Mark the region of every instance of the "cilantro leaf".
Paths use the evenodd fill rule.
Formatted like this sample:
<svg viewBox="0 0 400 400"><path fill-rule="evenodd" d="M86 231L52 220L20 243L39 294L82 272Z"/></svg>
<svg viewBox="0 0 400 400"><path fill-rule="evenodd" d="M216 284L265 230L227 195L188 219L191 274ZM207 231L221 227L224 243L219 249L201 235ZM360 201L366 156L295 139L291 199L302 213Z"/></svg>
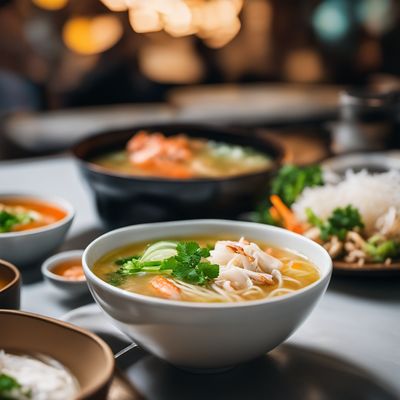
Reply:
<svg viewBox="0 0 400 400"><path fill-rule="evenodd" d="M308 221L310 224L319 228L321 239L325 241L333 236L337 236L340 240L344 240L348 231L358 228L362 229L364 226L359 210L351 205L349 205L343 208L335 208L332 213L326 221L324 221L317 216L315 214L310 208L306 209L306 213Z"/></svg>
<svg viewBox="0 0 400 400"><path fill-rule="evenodd" d="M29 214L25 213L11 213L7 211L3 210L1 211L0 212L0 233L10 232L12 230L15 225L29 223L32 219L32 218Z"/></svg>
<svg viewBox="0 0 400 400"><path fill-rule="evenodd" d="M384 262L388 258L394 258L399 256L400 252L400 243L396 242L392 240L384 240L381 238L372 237L364 246L364 251L371 257L374 262Z"/></svg>
<svg viewBox="0 0 400 400"><path fill-rule="evenodd" d="M122 265L127 262L135 259L139 259L141 257L139 256L129 256L131 257L126 257L117 259L114 263L117 265Z"/></svg>
<svg viewBox="0 0 400 400"><path fill-rule="evenodd" d="M176 248L175 255L161 260L144 261L142 257L137 258L133 257L117 260L115 263L120 266L118 270L110 275L108 279L109 283L118 286L122 283L124 278L139 273L149 273L168 274L178 279L188 283L203 285L210 280L219 276L219 265L212 264L205 259L210 256L210 247L203 248L195 241L185 242L181 241L176 244ZM163 249L160 245L161 241L151 245L159 251L159 254L170 254L171 249L167 252L163 253ZM165 242L167 246L171 246L171 242Z"/></svg>
<svg viewBox="0 0 400 400"><path fill-rule="evenodd" d="M21 385L16 379L11 376L1 373L0 376L0 399L4 400L21 399L31 399L32 393L30 389L24 388Z"/></svg>
<svg viewBox="0 0 400 400"><path fill-rule="evenodd" d="M272 182L271 194L275 194L279 196L285 204L289 207L296 201L298 197L306 187L320 186L324 184L322 170L320 166L316 165L301 167L293 165L285 165L279 170L278 174Z"/></svg>

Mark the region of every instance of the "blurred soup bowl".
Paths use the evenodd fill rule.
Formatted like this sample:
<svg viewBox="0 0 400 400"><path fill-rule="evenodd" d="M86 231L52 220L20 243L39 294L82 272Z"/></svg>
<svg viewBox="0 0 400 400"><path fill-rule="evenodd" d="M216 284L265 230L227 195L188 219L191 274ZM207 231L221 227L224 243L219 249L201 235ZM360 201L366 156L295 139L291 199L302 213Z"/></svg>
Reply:
<svg viewBox="0 0 400 400"><path fill-rule="evenodd" d="M115 131L98 134L82 141L73 148L73 152L79 163L80 169L93 192L100 217L106 225L113 228L138 223L197 218L232 218L243 212L253 210L256 204L265 193L273 173L280 165L283 153L282 149L272 142L246 131L206 126L159 125L136 128L122 131ZM183 133L190 137L196 137L253 148L271 158L271 166L261 171L230 177L191 179L171 179L128 175L111 171L92 162L93 158L116 150L124 149L129 139L138 131L143 129L152 132L157 131L169 136Z"/></svg>

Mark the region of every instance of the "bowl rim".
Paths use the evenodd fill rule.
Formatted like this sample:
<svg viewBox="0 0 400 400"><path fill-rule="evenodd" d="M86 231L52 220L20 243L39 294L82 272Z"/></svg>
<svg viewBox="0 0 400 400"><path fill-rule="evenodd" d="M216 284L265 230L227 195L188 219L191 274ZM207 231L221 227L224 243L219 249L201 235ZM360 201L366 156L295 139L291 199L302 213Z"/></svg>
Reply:
<svg viewBox="0 0 400 400"><path fill-rule="evenodd" d="M264 137L255 133L252 135L244 135L245 129L233 128L226 128L205 124L181 124L158 124L143 126L110 130L104 130L83 139L75 144L71 149L73 156L91 172L98 173L108 177L122 179L130 181L143 181L156 184L162 183L179 184L185 183L192 184L200 184L216 182L233 181L240 179L256 176L262 176L276 170L280 165L284 157L285 152L283 146L278 142L270 138ZM161 130L163 129L190 130L198 130L211 131L228 136L238 137L243 139L248 138L254 141L263 142L270 148L274 155L271 159L271 167L265 168L252 172L226 177L212 177L181 179L177 179L165 177L132 175L119 172L115 172L92 162L79 154L79 149L97 138L104 137L115 134L123 135L132 132L131 135L140 130ZM253 143L247 146L259 151ZM192 135L188 134L189 137L201 137L201 134ZM264 154L268 153L260 151Z"/></svg>
<svg viewBox="0 0 400 400"><path fill-rule="evenodd" d="M0 233L0 241L2 237L3 238L17 237L28 236L38 234L58 228L70 222L74 219L75 215L75 210L71 203L61 197L49 195L49 196L38 193L32 192L29 193L25 192L0 192L0 200L8 198L23 198L30 199L45 203L53 204L61 209L66 212L66 215L60 220L42 227L31 229L24 231L12 232L8 232Z"/></svg>
<svg viewBox="0 0 400 400"><path fill-rule="evenodd" d="M60 261L64 260L77 259L81 261L85 249L73 249L71 250L63 251L55 254L48 258L42 263L41 268L41 272L44 277L50 280L61 282L66 284L75 285L82 284L82 283L86 284L86 279L80 280L67 279L59 275L54 273L52 270Z"/></svg>
<svg viewBox="0 0 400 400"><path fill-rule="evenodd" d="M13 264L3 259L0 259L0 266L6 267L14 273L14 278L9 282L2 288L0 288L0 294L4 292L20 282L21 278L21 274L18 268Z"/></svg>
<svg viewBox="0 0 400 400"><path fill-rule="evenodd" d="M321 246L305 236L274 226L251 222L216 219L199 219L193 220L174 221L133 225L113 230L102 235L90 243L86 248L82 257L82 263L89 288L92 291L90 284L93 281L104 289L127 300L163 307L173 307L207 309L226 309L248 307L287 301L300 296L316 287L329 282L333 270L332 260L327 251ZM309 285L294 292L282 296L271 298L265 298L257 300L250 300L241 302L211 303L203 303L163 299L161 298L143 295L128 291L114 286L104 281L93 273L86 260L88 255L94 246L118 233L129 232L132 230L139 230L145 227L152 226L156 232L159 228L166 228L172 226L189 226L194 224L197 225L207 224L216 225L221 224L235 226L246 226L251 228L262 227L267 230L294 237L298 240L305 242L323 255L326 263L326 271L320 275L319 279Z"/></svg>
<svg viewBox="0 0 400 400"><path fill-rule="evenodd" d="M81 335L88 337L99 345L106 359L105 367L108 367L104 373L104 368L102 369L103 375L100 382L84 391L80 390L77 396L77 399L82 399L92 395L108 382L110 381L114 373L115 367L115 361L113 352L103 339L91 332L67 322L46 316L23 311L0 309L0 315L4 314L8 314L40 320L46 323L57 325L75 332Z"/></svg>

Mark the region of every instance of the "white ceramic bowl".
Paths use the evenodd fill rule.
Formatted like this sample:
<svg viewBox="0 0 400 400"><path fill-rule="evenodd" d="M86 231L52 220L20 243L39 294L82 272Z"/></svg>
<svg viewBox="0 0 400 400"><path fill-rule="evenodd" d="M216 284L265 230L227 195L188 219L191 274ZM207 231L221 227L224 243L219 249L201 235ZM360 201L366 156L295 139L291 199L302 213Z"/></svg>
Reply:
<svg viewBox="0 0 400 400"><path fill-rule="evenodd" d="M86 280L75 280L67 279L61 276L54 273L53 270L58 264L65 261L74 260L81 260L84 250L72 250L59 253L49 258L42 264L41 271L43 276L51 285L67 294L71 296L78 296L84 293L88 293L88 288Z"/></svg>
<svg viewBox="0 0 400 400"><path fill-rule="evenodd" d="M66 216L59 221L41 228L18 232L9 232L0 234L0 257L8 261L18 265L21 269L28 267L42 261L61 245L72 223L74 216L74 209L68 202L61 198L51 196L23 193L0 193L0 199L11 198L27 198L52 204L66 212Z"/></svg>
<svg viewBox="0 0 400 400"><path fill-rule="evenodd" d="M177 366L194 369L222 369L252 359L271 350L280 344L292 334L306 318L328 286L332 269L332 262L326 250L309 239L280 228L254 223L219 220L194 220L188 221L149 224L132 226L112 231L98 238L87 247L83 256L83 266L92 295L100 306L111 318L117 327L145 349L157 356ZM195 303L165 300L133 293L112 286L98 278L91 270L95 262L106 253L131 243L171 238L211 235L224 237L224 233L230 236L241 236L298 252L305 256L320 269L320 279L307 287L285 296L269 299L236 303Z"/></svg>

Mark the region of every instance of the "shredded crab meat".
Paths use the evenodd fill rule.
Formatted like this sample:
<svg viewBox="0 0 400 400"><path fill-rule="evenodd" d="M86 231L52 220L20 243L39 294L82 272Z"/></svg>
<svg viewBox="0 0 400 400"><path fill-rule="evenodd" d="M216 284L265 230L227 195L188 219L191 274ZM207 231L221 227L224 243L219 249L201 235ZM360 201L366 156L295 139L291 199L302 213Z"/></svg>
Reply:
<svg viewBox="0 0 400 400"><path fill-rule="evenodd" d="M282 266L282 262L278 259L263 251L257 244L249 242L243 238L238 241L219 241L215 244L215 248L210 252L210 256L209 258L210 262L224 266L228 265L242 268L256 272L269 273L269 274L275 269L280 269Z"/></svg>
<svg viewBox="0 0 400 400"><path fill-rule="evenodd" d="M279 288L283 283L282 276L279 270L282 266L282 262L264 251L256 244L250 242L243 238L238 241L219 241L215 244L215 248L210 253L209 261L216 264L220 265L219 277L215 281L215 285L229 292L241 290L248 290L256 286L271 285L278 283Z"/></svg>

